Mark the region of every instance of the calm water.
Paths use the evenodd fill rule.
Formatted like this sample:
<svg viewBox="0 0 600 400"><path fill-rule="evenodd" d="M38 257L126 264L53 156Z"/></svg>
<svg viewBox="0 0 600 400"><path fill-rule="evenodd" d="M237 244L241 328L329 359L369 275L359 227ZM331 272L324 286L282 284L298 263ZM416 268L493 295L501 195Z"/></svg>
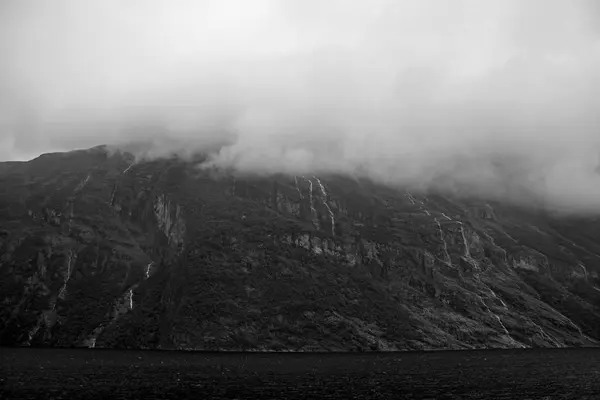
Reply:
<svg viewBox="0 0 600 400"><path fill-rule="evenodd" d="M288 398L363 399L370 398L495 399L600 399L600 349L555 349L499 350L351 354L266 353L205 353L154 351L124 351L97 349L54 349L0 348L0 398L60 398L143 397L150 399L168 398L241 399L249 398L278 399Z"/></svg>

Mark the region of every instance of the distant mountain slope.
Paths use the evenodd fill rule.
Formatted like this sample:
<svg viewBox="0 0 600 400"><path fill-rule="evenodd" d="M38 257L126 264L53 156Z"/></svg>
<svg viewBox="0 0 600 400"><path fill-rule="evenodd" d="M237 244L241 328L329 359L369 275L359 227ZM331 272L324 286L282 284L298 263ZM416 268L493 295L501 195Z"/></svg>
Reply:
<svg viewBox="0 0 600 400"><path fill-rule="evenodd" d="M236 177L217 171L200 171L193 164L174 159L135 163L131 154L110 154L100 147L88 150L44 155L27 163L0 163L0 344L160 348L292 350L373 350L596 345L600 340L600 221L564 219L499 204L399 191L366 181L337 176L308 176Z"/></svg>

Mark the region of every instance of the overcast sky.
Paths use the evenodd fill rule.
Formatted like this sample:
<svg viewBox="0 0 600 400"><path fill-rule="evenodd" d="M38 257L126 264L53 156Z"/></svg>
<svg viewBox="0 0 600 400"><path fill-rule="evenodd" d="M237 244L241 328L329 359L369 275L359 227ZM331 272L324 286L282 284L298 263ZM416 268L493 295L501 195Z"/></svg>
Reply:
<svg viewBox="0 0 600 400"><path fill-rule="evenodd" d="M124 0L0 0L0 160L28 159L44 152L147 139L155 141L154 156L178 149L183 153L214 143L225 145L212 162L258 172L357 171L393 183L427 184L452 181L495 196L512 196L516 186L525 186L557 206L588 210L600 209L600 82L600 1L590 0Z"/></svg>

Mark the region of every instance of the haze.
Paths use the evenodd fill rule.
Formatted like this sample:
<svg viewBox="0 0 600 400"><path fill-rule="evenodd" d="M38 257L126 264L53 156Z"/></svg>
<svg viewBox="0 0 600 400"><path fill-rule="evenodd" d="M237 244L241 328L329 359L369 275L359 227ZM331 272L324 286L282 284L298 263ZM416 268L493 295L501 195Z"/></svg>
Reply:
<svg viewBox="0 0 600 400"><path fill-rule="evenodd" d="M141 141L152 144L145 157L160 157L176 153L183 157L208 148L218 148L208 164L259 173L286 172L298 174L340 172L365 175L389 184L450 189L520 202L532 195L559 211L600 212L600 3L593 0L353 0L205 0L53 1L3 0L0 4L0 160L28 159L44 152Z"/></svg>

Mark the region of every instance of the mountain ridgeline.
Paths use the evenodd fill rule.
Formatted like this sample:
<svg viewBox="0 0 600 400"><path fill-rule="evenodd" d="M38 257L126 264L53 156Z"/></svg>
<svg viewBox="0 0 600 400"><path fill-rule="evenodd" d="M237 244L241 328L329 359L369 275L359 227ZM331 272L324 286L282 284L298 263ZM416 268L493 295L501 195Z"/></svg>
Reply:
<svg viewBox="0 0 600 400"><path fill-rule="evenodd" d="M600 220L560 217L503 204L436 193L409 192L343 176L247 176L197 168L197 164L174 158L135 163L132 154L107 152L102 146L88 150L43 155L29 162L0 163L0 344L7 345L170 349L278 351L384 351L397 350L597 346L600 342Z"/></svg>

